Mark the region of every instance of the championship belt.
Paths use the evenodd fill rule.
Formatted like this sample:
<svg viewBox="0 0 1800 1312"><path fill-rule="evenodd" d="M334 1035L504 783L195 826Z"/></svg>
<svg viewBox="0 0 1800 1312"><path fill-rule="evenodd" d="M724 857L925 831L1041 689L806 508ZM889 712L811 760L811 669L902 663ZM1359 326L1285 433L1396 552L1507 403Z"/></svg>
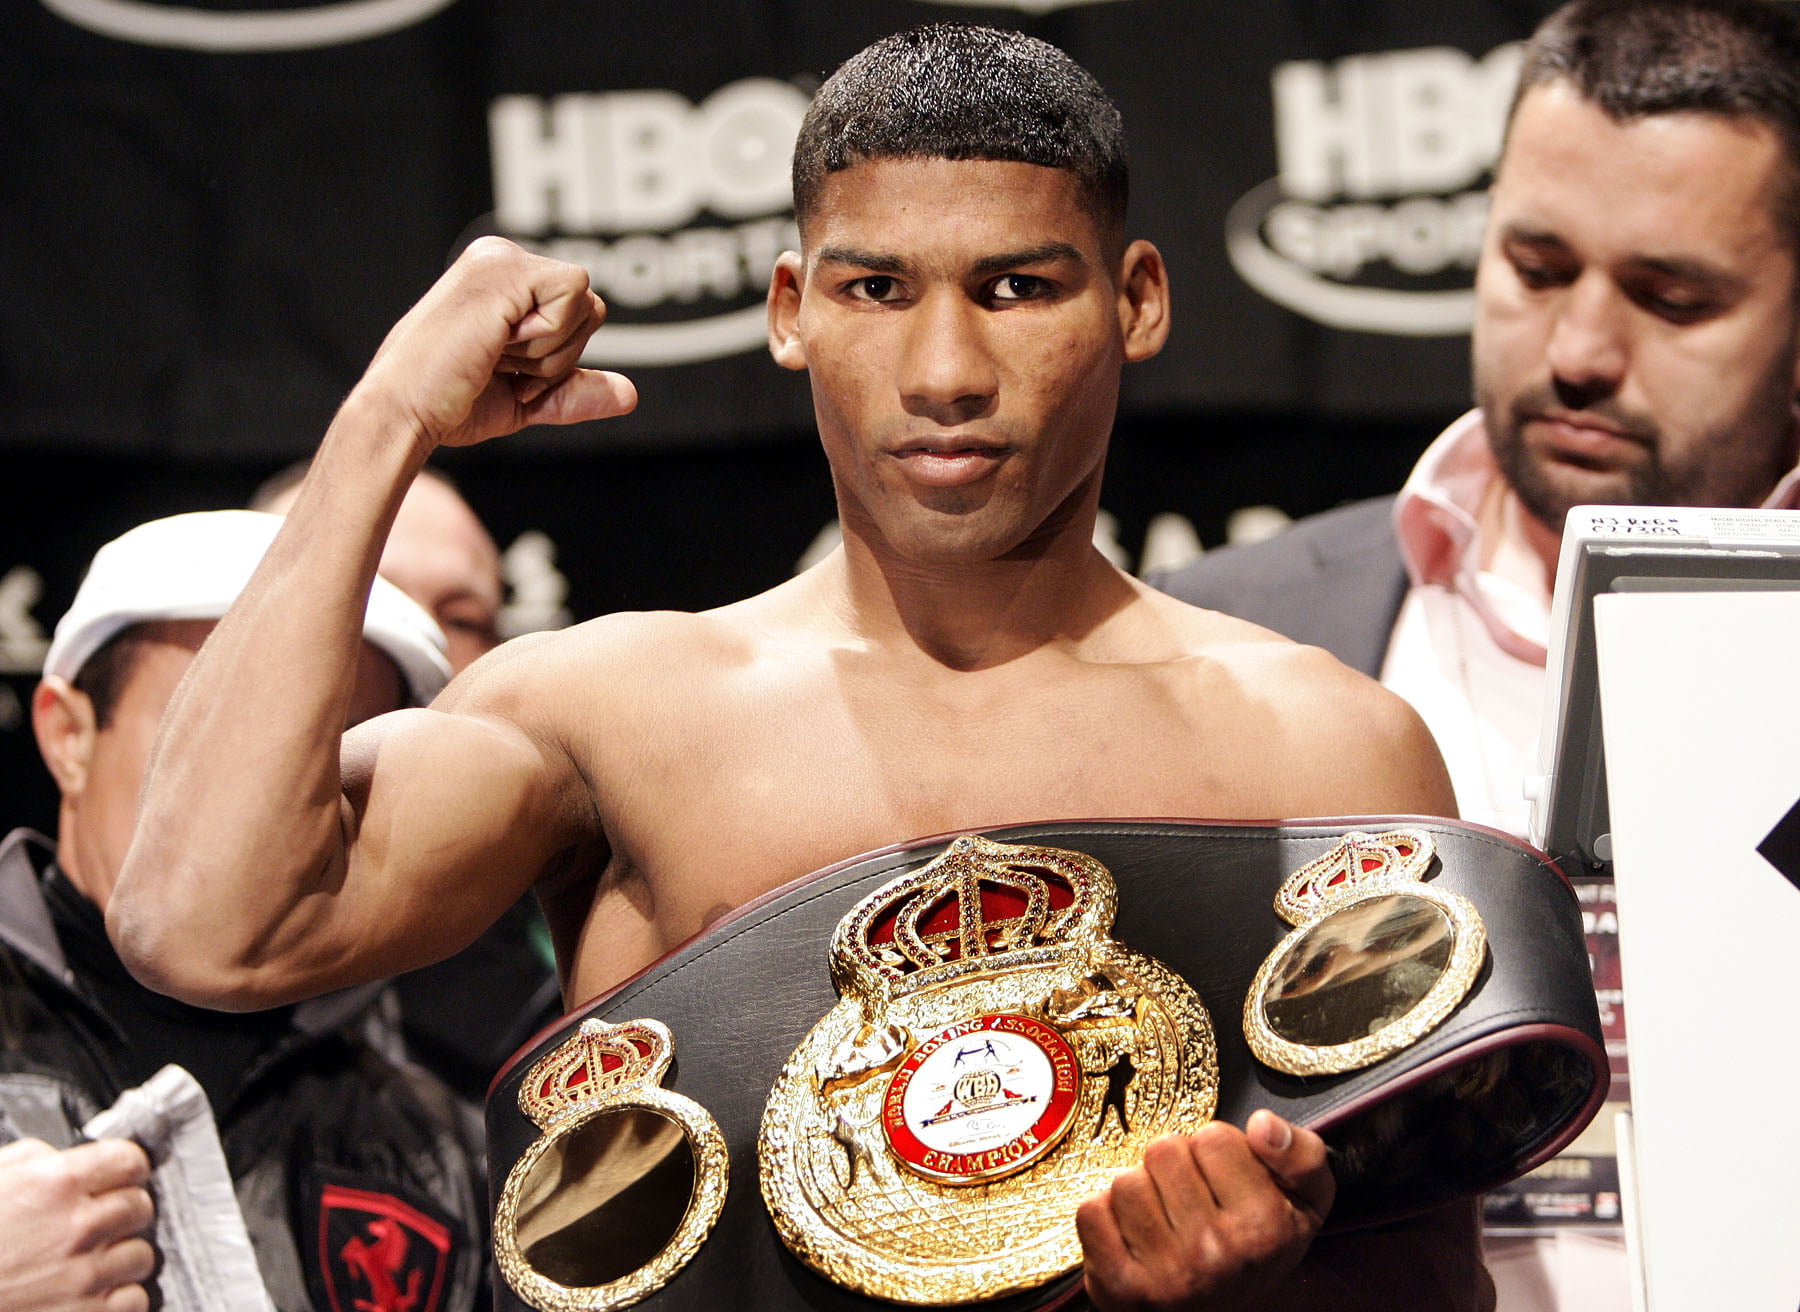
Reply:
<svg viewBox="0 0 1800 1312"><path fill-rule="evenodd" d="M1443 820L1254 825L1100 821L1029 825L907 844L826 869L741 910L534 1040L495 1080L488 1112L500 1308L857 1308L972 1304L1012 1312L1060 1305L1080 1292L1074 1210L1159 1136L1267 1108L1325 1135L1339 1189L1327 1232L1393 1219L1487 1190L1536 1166L1573 1138L1603 1100L1607 1075L1580 917L1572 891L1546 856L1495 831Z"/></svg>
<svg viewBox="0 0 1800 1312"><path fill-rule="evenodd" d="M835 1283L892 1301L933 1305L967 1303L1041 1285L1080 1264L1074 1211L1164 1132L1193 1132L1210 1119L1217 1096L1217 1059L1211 1027L1199 999L1180 977L1108 936L1117 902L1113 881L1103 864L1079 852L1039 845L1001 844L973 835L957 838L940 856L876 889L839 922L830 958L842 1000L808 1033L778 1076L768 1101L759 1142L763 1198L788 1249Z"/></svg>

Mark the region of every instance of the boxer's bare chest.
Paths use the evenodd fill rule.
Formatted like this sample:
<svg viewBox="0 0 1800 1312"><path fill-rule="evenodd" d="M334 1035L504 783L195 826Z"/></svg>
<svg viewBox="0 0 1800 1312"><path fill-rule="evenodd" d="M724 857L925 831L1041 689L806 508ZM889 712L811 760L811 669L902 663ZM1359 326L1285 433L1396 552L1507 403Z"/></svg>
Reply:
<svg viewBox="0 0 1800 1312"><path fill-rule="evenodd" d="M726 913L788 882L867 851L930 835L1035 820L1092 817L1258 817L1279 813L1279 744L1271 742L1266 715L1220 667L1184 662L1126 665L1049 660L969 678L916 678L899 671L829 665L762 678L722 678L694 690L687 704L661 715L653 744L595 772L612 858L585 918L572 992L585 996L614 983Z"/></svg>

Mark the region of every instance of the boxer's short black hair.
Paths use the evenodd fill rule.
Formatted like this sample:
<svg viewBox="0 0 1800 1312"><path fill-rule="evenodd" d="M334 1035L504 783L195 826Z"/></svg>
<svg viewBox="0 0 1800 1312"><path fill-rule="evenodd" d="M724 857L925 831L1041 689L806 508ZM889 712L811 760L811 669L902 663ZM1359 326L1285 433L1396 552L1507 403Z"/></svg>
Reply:
<svg viewBox="0 0 1800 1312"><path fill-rule="evenodd" d="M805 117L795 148L792 174L796 213L803 234L826 176L865 161L895 159L1014 161L1067 170L1075 175L1097 218L1110 230L1122 230L1128 191L1128 169L1122 119L1115 105L1091 75L1058 47L1018 32L958 23L933 23L879 40L845 62L819 89Z"/></svg>

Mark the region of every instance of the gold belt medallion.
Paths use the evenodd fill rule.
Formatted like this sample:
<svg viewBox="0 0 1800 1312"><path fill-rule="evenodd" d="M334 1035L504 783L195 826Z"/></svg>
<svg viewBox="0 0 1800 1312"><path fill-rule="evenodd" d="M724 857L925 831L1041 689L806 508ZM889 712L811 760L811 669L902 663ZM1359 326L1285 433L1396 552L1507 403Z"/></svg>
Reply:
<svg viewBox="0 0 1800 1312"><path fill-rule="evenodd" d="M698 1251L723 1209L730 1169L724 1137L712 1115L691 1099L660 1086L673 1058L673 1038L667 1026L651 1018L612 1024L591 1018L529 1070L519 1090L519 1106L543 1131L508 1173L496 1210L494 1243L501 1274L522 1299L541 1312L607 1312L632 1306L667 1284Z"/></svg>
<svg viewBox="0 0 1800 1312"><path fill-rule="evenodd" d="M1110 938L1118 892L1106 867L1082 853L1047 847L1006 845L965 834L933 861L875 890L838 923L830 963L841 1001L808 1033L779 1074L765 1110L760 1141L761 1191L784 1242L798 1258L839 1285L895 1302L930 1305L972 1302L1038 1286L1076 1267L1081 1257L1073 1218L1078 1204L1141 1159L1147 1145L1162 1133L1195 1131L1210 1119L1217 1100L1217 1056L1210 1022L1196 993L1170 969Z"/></svg>
<svg viewBox="0 0 1800 1312"><path fill-rule="evenodd" d="M1294 1076L1317 1076L1361 1069L1412 1046L1446 1019L1472 990L1486 956L1486 929L1475 906L1461 895L1425 885L1435 851L1429 832L1399 828L1378 834L1351 832L1320 857L1291 873L1278 892L1274 909L1293 929L1266 958L1245 998L1244 1027L1250 1050L1265 1064Z"/></svg>

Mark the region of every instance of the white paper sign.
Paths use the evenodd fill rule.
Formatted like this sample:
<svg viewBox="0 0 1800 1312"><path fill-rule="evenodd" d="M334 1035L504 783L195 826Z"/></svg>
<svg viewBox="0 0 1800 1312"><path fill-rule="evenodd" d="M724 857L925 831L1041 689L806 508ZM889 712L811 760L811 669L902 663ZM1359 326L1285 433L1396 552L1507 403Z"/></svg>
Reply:
<svg viewBox="0 0 1800 1312"><path fill-rule="evenodd" d="M1792 1091L1800 1087L1800 1023L1792 1006L1800 960L1800 890L1757 850L1800 799L1800 593L1700 593L1598 596L1595 611L1632 1093L1641 1254L1650 1312L1727 1308L1737 1312L1793 1312L1800 1303L1800 1119L1792 1111Z"/></svg>

